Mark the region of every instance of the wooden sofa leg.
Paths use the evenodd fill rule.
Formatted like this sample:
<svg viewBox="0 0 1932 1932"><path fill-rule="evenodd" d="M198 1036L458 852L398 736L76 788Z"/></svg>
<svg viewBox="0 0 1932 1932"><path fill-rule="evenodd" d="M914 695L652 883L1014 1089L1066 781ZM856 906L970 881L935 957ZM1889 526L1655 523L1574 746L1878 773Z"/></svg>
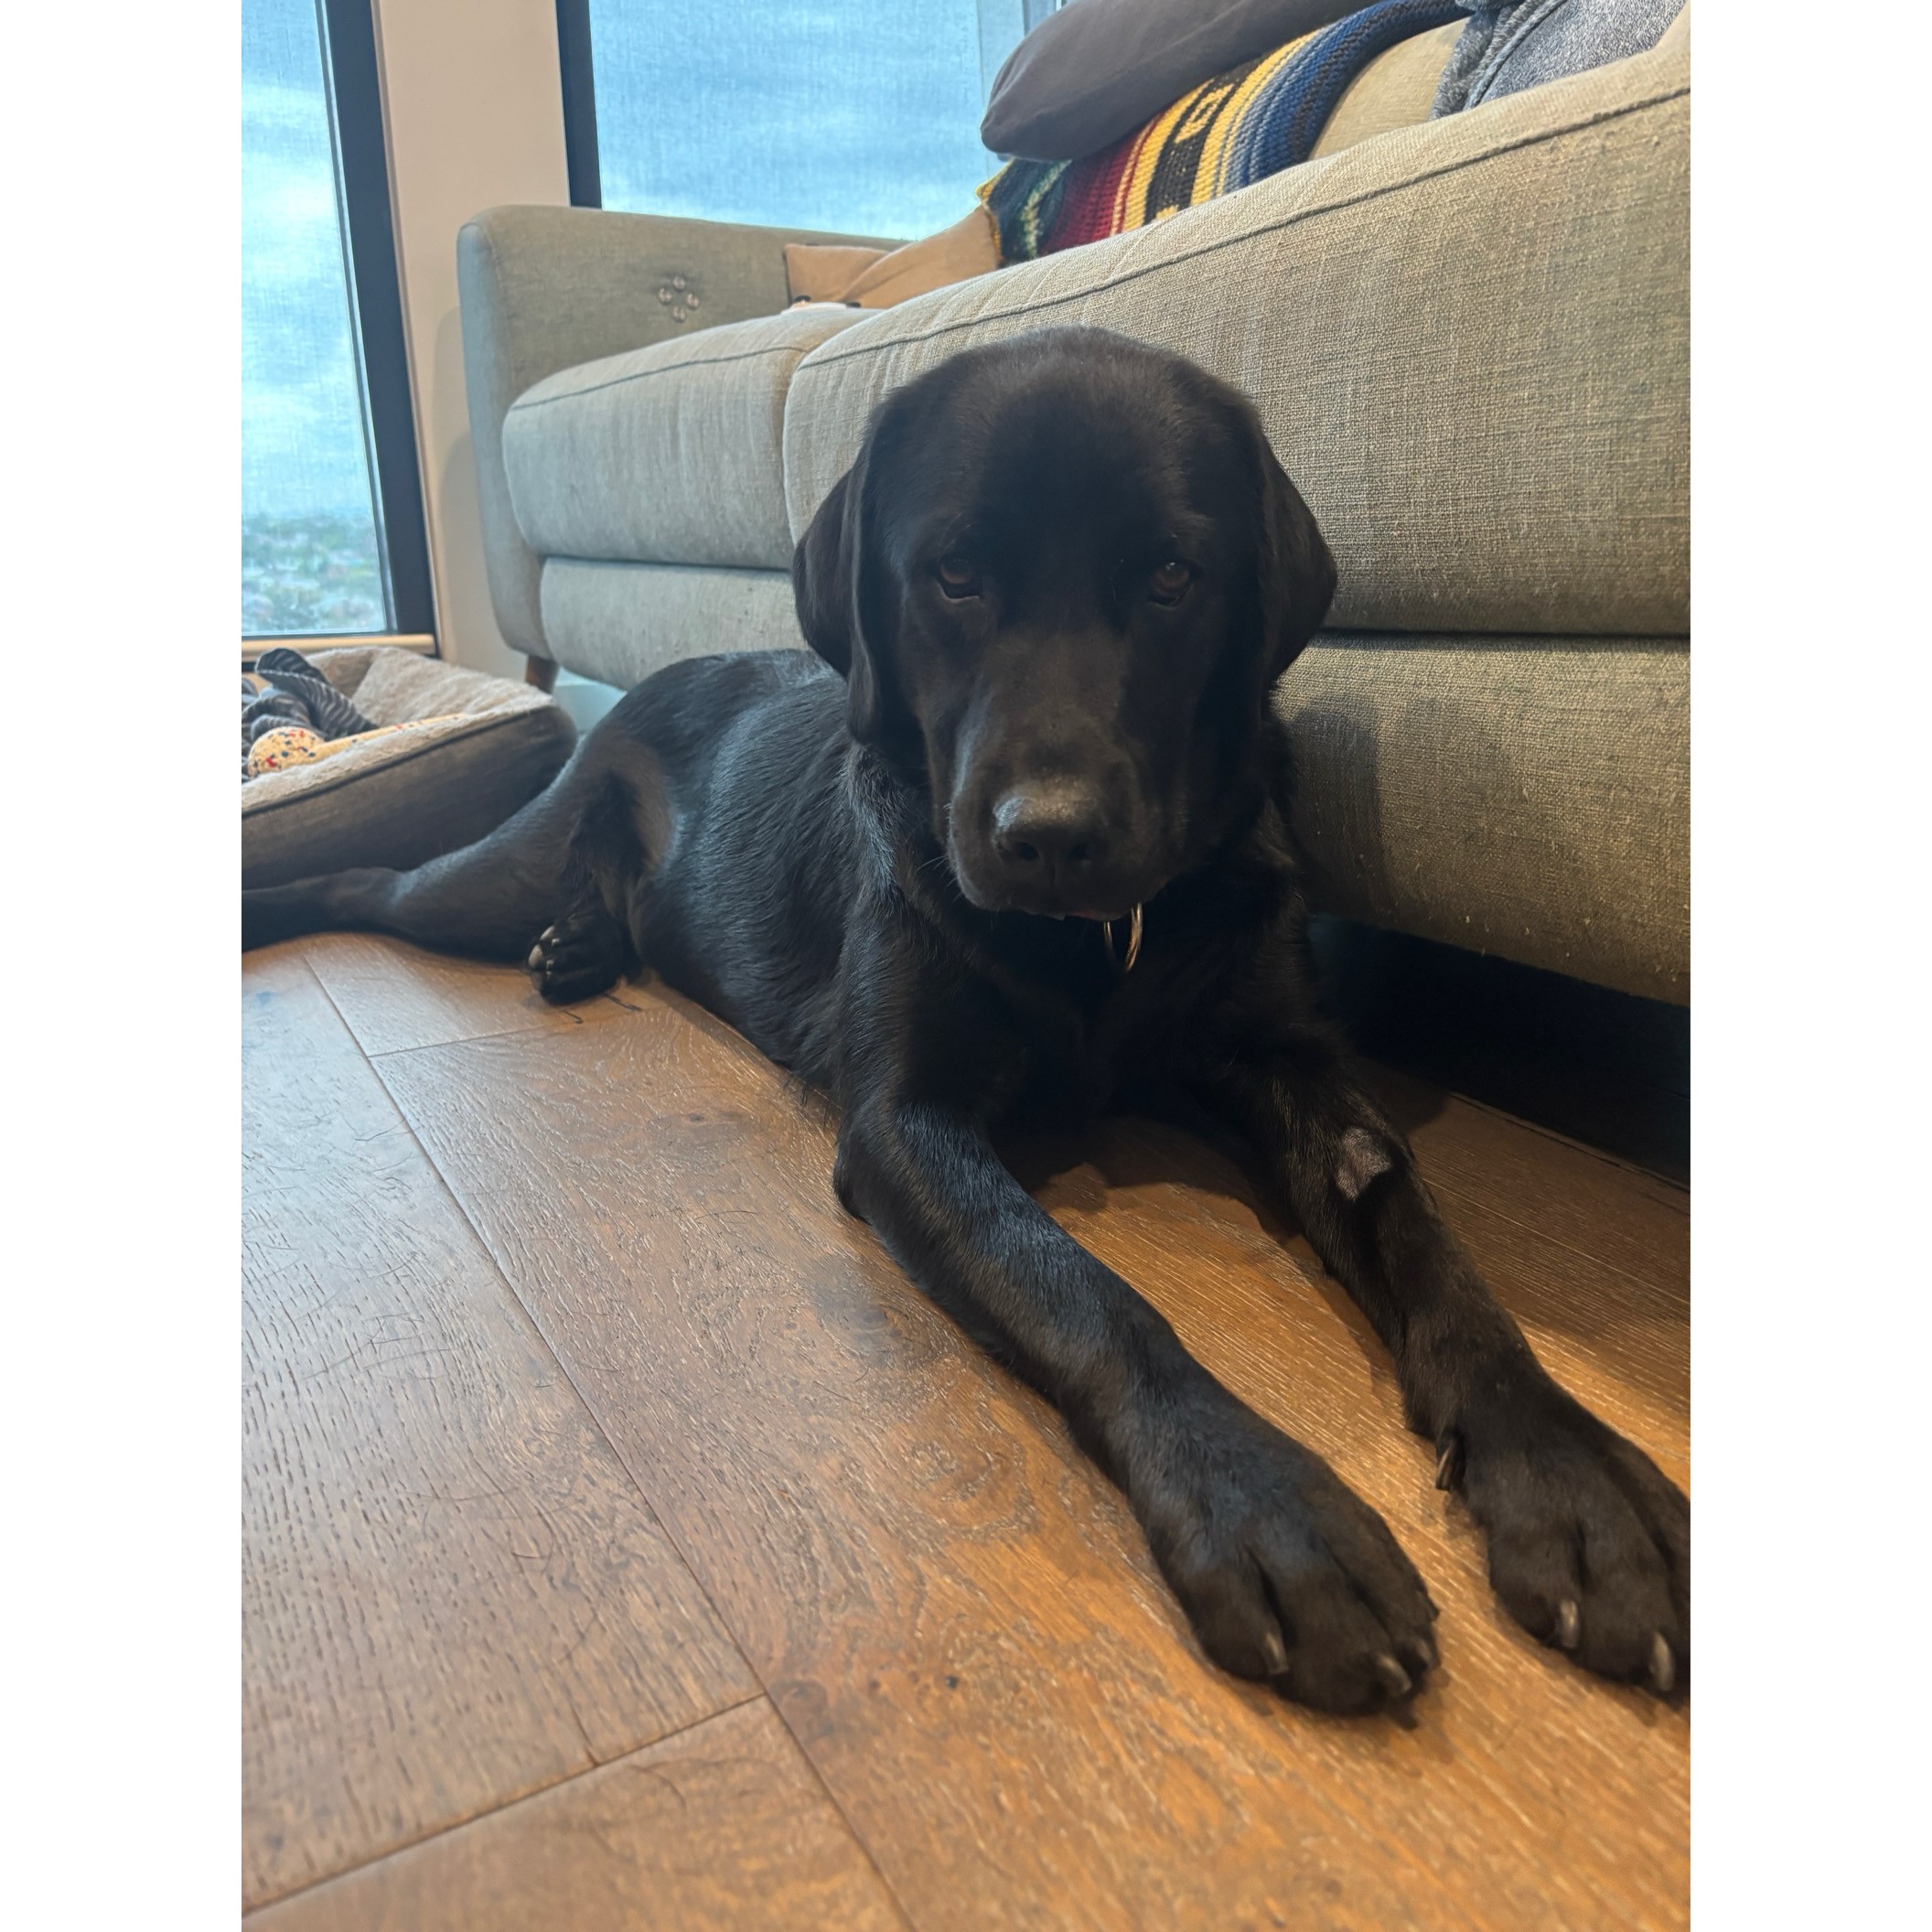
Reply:
<svg viewBox="0 0 1932 1932"><path fill-rule="evenodd" d="M525 682L546 694L553 691L560 666L553 660L532 655L526 659Z"/></svg>

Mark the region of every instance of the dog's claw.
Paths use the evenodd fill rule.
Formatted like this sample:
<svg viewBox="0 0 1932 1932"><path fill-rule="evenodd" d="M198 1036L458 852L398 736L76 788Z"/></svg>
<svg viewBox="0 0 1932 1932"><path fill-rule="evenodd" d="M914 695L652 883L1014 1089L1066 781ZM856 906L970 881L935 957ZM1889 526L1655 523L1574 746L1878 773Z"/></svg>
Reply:
<svg viewBox="0 0 1932 1932"><path fill-rule="evenodd" d="M1463 1470L1463 1442L1459 1432L1452 1429L1444 1432L1438 1443L1439 1455L1434 1480L1437 1490L1447 1491L1453 1489L1460 1481Z"/></svg>
<svg viewBox="0 0 1932 1932"><path fill-rule="evenodd" d="M526 969L533 972L542 969L544 962L543 944L541 939L532 948L526 961Z"/></svg>
<svg viewBox="0 0 1932 1932"><path fill-rule="evenodd" d="M1565 1650L1576 1650L1581 1637L1579 1605L1572 1599L1564 1599L1558 1607L1555 1629L1555 1642Z"/></svg>
<svg viewBox="0 0 1932 1932"><path fill-rule="evenodd" d="M1669 1645L1661 1631L1653 1635L1648 1665L1648 1680L1652 1689L1660 1696L1668 1696L1674 1688L1676 1680L1675 1662Z"/></svg>
<svg viewBox="0 0 1932 1932"><path fill-rule="evenodd" d="M1264 1633L1263 1648L1271 1675L1279 1676L1285 1673L1288 1668L1288 1658L1283 1642L1278 1631L1270 1628Z"/></svg>
<svg viewBox="0 0 1932 1932"><path fill-rule="evenodd" d="M1398 1645L1399 1659L1412 1676L1419 1678L1428 1671L1439 1666L1439 1652L1432 1638L1424 1637L1407 1640Z"/></svg>
<svg viewBox="0 0 1932 1932"><path fill-rule="evenodd" d="M1375 1658L1375 1669L1378 1676L1391 1696L1399 1699L1407 1697L1413 1690L1413 1683L1409 1674L1392 1655L1385 1653Z"/></svg>

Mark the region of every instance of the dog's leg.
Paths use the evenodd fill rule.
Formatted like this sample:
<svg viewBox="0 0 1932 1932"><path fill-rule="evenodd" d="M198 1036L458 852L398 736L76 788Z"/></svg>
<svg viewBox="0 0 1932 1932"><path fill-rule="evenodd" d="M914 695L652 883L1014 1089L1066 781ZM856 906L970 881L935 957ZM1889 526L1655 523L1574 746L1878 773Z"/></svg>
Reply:
<svg viewBox="0 0 1932 1932"><path fill-rule="evenodd" d="M1314 1247L1362 1308L1394 1358L1411 1424L1436 1444L1438 1487L1460 1489L1487 1537L1490 1578L1507 1607L1536 1637L1573 1652L1589 1669L1669 1693L1689 1672L1690 1517L1688 1501L1644 1454L1582 1407L1546 1373L1443 1221L1404 1138L1361 1091L1332 1043L1314 1036L1254 1063L1218 1070L1205 1089L1253 1142Z"/></svg>
<svg viewBox="0 0 1932 1932"><path fill-rule="evenodd" d="M564 913L539 935L525 962L537 991L550 1004L567 1004L601 994L639 965L629 928L631 892L649 864L639 832L638 794L628 779L611 772L590 791L571 836L564 880Z"/></svg>
<svg viewBox="0 0 1932 1932"><path fill-rule="evenodd" d="M1235 1674L1271 1680L1289 1697L1333 1712L1365 1712L1404 1701L1436 1659L1428 1593L1385 1524L1319 1460L1238 1401L1189 1356L1160 1313L1058 1228L1011 1175L971 1122L944 1107L874 1099L847 1109L834 1179L846 1206L870 1221L914 1282L993 1353L1014 1366L1063 1409L1082 1444L1127 1494L1207 1652Z"/></svg>

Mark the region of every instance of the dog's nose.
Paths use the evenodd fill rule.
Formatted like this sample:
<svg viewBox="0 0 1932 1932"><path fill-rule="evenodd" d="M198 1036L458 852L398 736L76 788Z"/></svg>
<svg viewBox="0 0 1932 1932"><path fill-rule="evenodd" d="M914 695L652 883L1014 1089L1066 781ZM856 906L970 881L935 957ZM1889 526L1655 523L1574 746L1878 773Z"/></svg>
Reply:
<svg viewBox="0 0 1932 1932"><path fill-rule="evenodd" d="M1016 873L1036 872L1044 878L1072 880L1089 875L1105 857L1106 843L1100 800L1078 784L1057 783L1014 787L997 802L993 812L993 843L1001 861Z"/></svg>

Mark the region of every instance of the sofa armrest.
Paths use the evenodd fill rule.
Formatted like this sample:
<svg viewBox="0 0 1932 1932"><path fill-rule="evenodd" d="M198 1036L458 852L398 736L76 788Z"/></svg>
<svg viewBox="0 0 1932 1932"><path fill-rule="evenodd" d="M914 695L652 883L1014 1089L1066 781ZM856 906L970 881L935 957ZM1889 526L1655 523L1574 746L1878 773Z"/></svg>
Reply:
<svg viewBox="0 0 1932 1932"><path fill-rule="evenodd" d="M465 370L489 590L499 628L507 642L531 655L548 657L538 605L541 560L523 542L511 508L502 455L502 425L510 403L532 384L563 369L721 323L784 310L789 300L783 249L788 241L851 242L891 248L889 241L574 208L510 205L487 210L464 227L458 236L458 274Z"/></svg>

